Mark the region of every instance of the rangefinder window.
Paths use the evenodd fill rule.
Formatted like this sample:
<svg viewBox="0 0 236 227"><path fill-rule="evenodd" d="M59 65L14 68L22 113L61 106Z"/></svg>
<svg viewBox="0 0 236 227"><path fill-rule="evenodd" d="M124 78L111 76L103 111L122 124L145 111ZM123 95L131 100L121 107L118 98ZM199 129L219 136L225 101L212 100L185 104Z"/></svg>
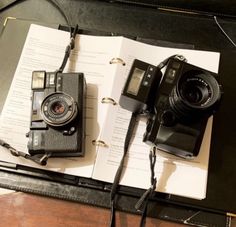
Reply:
<svg viewBox="0 0 236 227"><path fill-rule="evenodd" d="M143 78L145 73L146 72L138 68L135 68L128 87L127 92L128 93L136 96L137 95Z"/></svg>

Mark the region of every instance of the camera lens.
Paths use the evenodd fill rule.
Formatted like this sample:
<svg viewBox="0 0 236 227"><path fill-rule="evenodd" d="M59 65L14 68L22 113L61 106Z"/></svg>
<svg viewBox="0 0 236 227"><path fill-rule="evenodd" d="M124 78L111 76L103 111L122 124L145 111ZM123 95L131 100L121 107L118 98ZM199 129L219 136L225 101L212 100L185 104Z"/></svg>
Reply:
<svg viewBox="0 0 236 227"><path fill-rule="evenodd" d="M55 126L63 126L69 123L70 122L76 117L77 113L77 106L72 97L64 93L60 92L56 92L51 94L44 99L41 106L41 114L43 118L43 119L48 125Z"/></svg>
<svg viewBox="0 0 236 227"><path fill-rule="evenodd" d="M180 86L180 93L181 97L189 103L193 105L199 105L199 106L203 105L210 99L212 95L212 91L211 87L207 84L202 79L200 80L196 77L192 77L194 78L189 78L184 81Z"/></svg>
<svg viewBox="0 0 236 227"><path fill-rule="evenodd" d="M57 101L51 105L52 112L55 114L60 114L64 113L65 109L65 108L64 104L60 101Z"/></svg>
<svg viewBox="0 0 236 227"><path fill-rule="evenodd" d="M185 97L187 101L189 101L191 103L197 103L201 100L202 96L201 89L200 91L199 87L194 87L192 88L188 88L185 90L183 90L183 97Z"/></svg>
<svg viewBox="0 0 236 227"><path fill-rule="evenodd" d="M180 119L186 118L187 119L193 118L194 116L202 114L208 112L209 114L213 110L216 103L220 98L221 96L220 88L218 83L214 76L206 71L200 71L190 70L182 75L177 84L172 91L169 98L170 104L172 108Z"/></svg>

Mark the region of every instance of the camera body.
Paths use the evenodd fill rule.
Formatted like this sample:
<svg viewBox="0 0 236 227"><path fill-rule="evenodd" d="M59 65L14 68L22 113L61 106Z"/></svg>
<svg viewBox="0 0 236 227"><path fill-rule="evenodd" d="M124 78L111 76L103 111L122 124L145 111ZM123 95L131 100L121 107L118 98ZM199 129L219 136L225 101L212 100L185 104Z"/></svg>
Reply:
<svg viewBox="0 0 236 227"><path fill-rule="evenodd" d="M33 71L32 76L32 106L31 115L30 132L26 135L29 137L28 146L28 150L31 155L42 154L47 154L54 157L84 156L85 148L85 110L86 82L83 73L67 73L55 72Z"/></svg>
<svg viewBox="0 0 236 227"><path fill-rule="evenodd" d="M159 149L178 156L189 159L198 155L209 116L213 114L216 111L220 101L222 92L221 87L218 83L218 75L214 73L187 63L175 57L172 57L168 60L166 68L161 79L158 79L159 84L155 84L151 91L152 95L148 96L151 98L148 115L146 131L142 140L148 144L156 146ZM139 61L135 61L129 75L123 92L120 99L120 104L123 108L128 109L124 97L127 93L127 88L134 74L133 68L139 68ZM160 78L160 69L156 68L156 77ZM148 69L149 63L141 63L146 64ZM138 99L134 95L133 99ZM136 112L140 112L140 110L135 110Z"/></svg>

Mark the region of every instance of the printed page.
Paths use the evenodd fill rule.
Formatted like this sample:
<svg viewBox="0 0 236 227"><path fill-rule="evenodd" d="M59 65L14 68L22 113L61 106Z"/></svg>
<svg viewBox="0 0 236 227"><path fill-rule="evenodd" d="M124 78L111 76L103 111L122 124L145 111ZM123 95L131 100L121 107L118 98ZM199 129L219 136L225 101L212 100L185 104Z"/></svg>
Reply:
<svg viewBox="0 0 236 227"><path fill-rule="evenodd" d="M190 162L161 151L158 151L155 172L157 179L157 191L183 196L198 199L205 199L207 179L212 123L212 117L208 122L201 148L198 156ZM123 52L121 52L122 59L126 62L126 66L120 66L118 69L114 89L111 96L118 101L133 61L136 58L151 64L157 65L166 58L176 54L184 55L191 64L207 69L214 72L218 72L219 58L219 53L200 51L157 47L136 42L125 38L122 47ZM107 146L99 148L94 171L93 178L111 182L113 182L114 177L123 153L124 142L131 114L129 111L123 109L118 105L116 106L110 106L102 134L101 139L106 142ZM123 175L120 184L145 189L150 187L150 168L149 155L150 147L142 141L146 128L146 118L140 120L130 147L123 170Z"/></svg>
<svg viewBox="0 0 236 227"><path fill-rule="evenodd" d="M101 100L104 95L104 90L106 90L106 96L111 88L110 84L116 68L108 62L114 57L118 55L120 50L121 38L117 37L102 37L79 35L76 39L75 49L72 51L70 59L67 64L65 72L83 72L85 76L87 84L86 123L86 150L85 157L73 158L75 157L65 158L50 158L46 167L42 167L30 161L10 155L8 151L1 147L0 156L0 160L39 168L43 168L51 170L80 176L91 177L96 153L96 147L92 144L92 140L97 138L104 120L106 108L101 104ZM15 148L21 151L27 152L27 145L28 139L25 135L29 130L31 110L31 83L32 71L37 70L54 71L60 67L64 56L66 46L70 43L70 33L61 31L36 25L31 25L14 77L13 81L0 118L0 138L8 143Z"/></svg>

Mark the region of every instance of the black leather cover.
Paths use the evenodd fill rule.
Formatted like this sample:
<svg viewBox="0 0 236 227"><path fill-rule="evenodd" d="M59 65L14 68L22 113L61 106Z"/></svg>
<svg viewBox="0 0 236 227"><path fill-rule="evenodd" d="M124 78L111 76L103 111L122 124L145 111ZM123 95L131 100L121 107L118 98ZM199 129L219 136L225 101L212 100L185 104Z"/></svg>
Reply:
<svg viewBox="0 0 236 227"><path fill-rule="evenodd" d="M223 217L226 222L225 212L236 213L236 199L235 195L236 181L235 157L236 137L236 123L235 119L236 111L234 103L235 95L234 89L236 81L235 73L236 67L236 52L232 45L220 31L211 17L165 12L151 8L122 4L116 4L100 1L58 0L66 13L70 17L73 24L79 23L80 28L85 28L89 30L104 31L98 34L106 34L112 32L116 34L121 34L147 42L165 46L213 50L221 52L220 79L224 88L224 94L220 109L217 113L214 124L207 192L207 198L201 201L157 193L149 207L149 216L158 216L169 220L182 222L195 213L196 223L214 225L210 222L220 223L218 219ZM94 181L79 183L81 179L57 174L52 175L42 171L36 173L30 169L21 167L17 169L11 167L11 171L19 173L12 176L14 180L7 176L0 179L9 180L0 186L26 191L32 189L32 193L44 194L45 190L50 190L49 196L85 202L106 207L109 190L109 185ZM2 104L8 89L17 63L30 21L22 23L11 21L12 27L3 32L10 32L0 38L0 60L1 64L0 71ZM37 20L65 24L64 17L47 1L33 1L28 0L9 9L1 12L0 17L12 16L33 18ZM122 187L120 192L121 196L119 208L126 211L134 212L133 203L144 192L133 188ZM224 18L219 21L234 41L236 39L236 21ZM66 184L83 185L72 190L79 190L77 198L63 196L63 188ZM56 186L52 188L45 179L54 182ZM3 168L1 173L9 173L9 169ZM106 193L98 199L95 195L100 195ZM7 78L6 84L1 83ZM25 181L21 181L25 175ZM156 207L160 203L161 208ZM216 212L217 216L212 217ZM226 226L222 224L217 226ZM5 93L2 92L5 88ZM18 35L11 35L17 33Z"/></svg>
<svg viewBox="0 0 236 227"><path fill-rule="evenodd" d="M1 0L0 5L0 10L4 9L4 8L8 7L12 4L16 2L18 0Z"/></svg>
<svg viewBox="0 0 236 227"><path fill-rule="evenodd" d="M155 7L158 7L166 9L184 11L195 13L210 15L227 16L236 17L236 4L234 1L230 0L223 0L225 1L217 0L190 0L192 1L186 0L116 0L114 1L120 2L137 4Z"/></svg>

